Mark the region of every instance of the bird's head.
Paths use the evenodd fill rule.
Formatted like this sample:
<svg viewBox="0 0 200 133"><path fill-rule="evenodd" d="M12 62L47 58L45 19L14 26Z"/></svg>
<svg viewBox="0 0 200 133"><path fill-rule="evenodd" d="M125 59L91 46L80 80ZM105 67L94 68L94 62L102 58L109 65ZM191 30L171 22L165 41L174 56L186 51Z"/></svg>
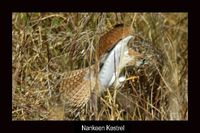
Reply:
<svg viewBox="0 0 200 133"><path fill-rule="evenodd" d="M127 66L133 66L138 67L142 65L143 63L144 65L145 60L143 55L141 53L137 52L133 49L132 48L128 48L127 51L124 52L124 60L126 64L124 65Z"/></svg>
<svg viewBox="0 0 200 133"><path fill-rule="evenodd" d="M120 59L120 64L119 62L120 68L123 68L127 66L134 66L138 67L143 64L145 60L142 54L136 51L132 48L129 45L128 47L128 42L129 44L130 40L134 39L134 37L130 35L131 36L128 36L119 42L120 43L122 43L122 45Z"/></svg>

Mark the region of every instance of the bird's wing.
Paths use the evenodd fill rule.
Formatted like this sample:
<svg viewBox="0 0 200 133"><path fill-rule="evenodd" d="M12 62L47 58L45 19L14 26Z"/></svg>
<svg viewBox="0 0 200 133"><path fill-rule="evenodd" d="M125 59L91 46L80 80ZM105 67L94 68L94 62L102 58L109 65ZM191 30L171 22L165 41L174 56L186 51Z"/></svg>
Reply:
<svg viewBox="0 0 200 133"><path fill-rule="evenodd" d="M104 62L103 66L102 66L100 71L99 76L100 85L105 88L110 86L110 84L114 83L110 81L114 81L113 79L114 77L114 79L119 76L117 75L119 74L118 70L120 63L121 58L120 58L121 53L124 48L128 43L131 38L133 38L133 36L127 36L127 37L123 39L119 42L117 44L112 50L107 57ZM112 76L115 74L116 74L116 76Z"/></svg>
<svg viewBox="0 0 200 133"><path fill-rule="evenodd" d="M83 82L84 76L85 76L87 71L85 70L87 69L78 69L80 70L76 70L69 72L64 73L62 80L60 84L60 92L66 91L70 91L73 90Z"/></svg>
<svg viewBox="0 0 200 133"><path fill-rule="evenodd" d="M111 30L105 34L100 38L99 45L99 56L101 56L106 52L113 48L117 43L118 42L125 37L132 34L133 32L133 28L131 27L126 26L122 25L118 25L120 26L116 26Z"/></svg>

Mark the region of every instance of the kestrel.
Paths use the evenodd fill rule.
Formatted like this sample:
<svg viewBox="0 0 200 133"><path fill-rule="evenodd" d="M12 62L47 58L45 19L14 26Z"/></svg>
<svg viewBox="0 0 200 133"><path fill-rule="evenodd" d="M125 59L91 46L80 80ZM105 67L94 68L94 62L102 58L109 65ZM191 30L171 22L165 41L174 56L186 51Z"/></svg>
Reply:
<svg viewBox="0 0 200 133"><path fill-rule="evenodd" d="M142 56L127 46L128 42L132 39L134 39L133 35L133 29L130 27L122 25L117 25L111 30L107 33L102 36L99 42L98 56L101 61L101 65L100 70L97 69L100 64L95 64L86 68L72 71L65 74L60 84L60 89L61 99L65 105L66 110L71 112L75 111L79 108L83 107L87 103L91 96L91 92L93 91L95 87L99 87L101 93L107 88L113 85L117 87L121 83L120 79L125 80L125 77L119 77L121 70L126 66L132 64L133 66L137 59Z"/></svg>

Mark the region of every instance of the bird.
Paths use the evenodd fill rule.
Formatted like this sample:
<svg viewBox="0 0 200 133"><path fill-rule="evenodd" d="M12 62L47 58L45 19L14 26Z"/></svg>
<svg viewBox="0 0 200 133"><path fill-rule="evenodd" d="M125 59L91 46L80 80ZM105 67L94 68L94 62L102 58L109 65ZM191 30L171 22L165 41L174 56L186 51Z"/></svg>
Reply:
<svg viewBox="0 0 200 133"><path fill-rule="evenodd" d="M133 33L133 29L129 26L121 25L116 25L116 26L100 38L99 45L97 49L98 54L98 58L100 62L84 68L67 72L63 76L60 86L59 90L61 95L61 101L63 101L65 108L68 112L72 113L81 108L90 100L91 94L95 89L95 87L99 87L101 93L107 88L113 85L117 88L121 82L125 81L125 75L121 76L119 75L123 68L128 65L134 65L137 59L142 58L141 54L128 47L128 42L132 39L134 39Z"/></svg>

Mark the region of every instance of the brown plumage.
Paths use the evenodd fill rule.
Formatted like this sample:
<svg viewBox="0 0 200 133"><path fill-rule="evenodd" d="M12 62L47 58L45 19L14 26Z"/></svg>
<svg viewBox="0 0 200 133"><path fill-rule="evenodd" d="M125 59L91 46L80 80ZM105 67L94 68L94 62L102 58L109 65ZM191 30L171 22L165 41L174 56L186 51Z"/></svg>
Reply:
<svg viewBox="0 0 200 133"><path fill-rule="evenodd" d="M66 106L65 109L66 107L68 111L74 111L79 108L86 104L90 97L90 95L94 88L96 81L95 70L95 65L93 65L93 66L82 69L76 70L69 72L65 73L63 76L63 78L60 84L60 87L61 99Z"/></svg>
<svg viewBox="0 0 200 133"><path fill-rule="evenodd" d="M118 42L125 37L129 35L133 34L133 28L129 26L124 26L123 24L119 24L115 26L113 26L115 27L101 37L99 43L99 57L101 57L104 53L108 51L115 46L117 42Z"/></svg>

